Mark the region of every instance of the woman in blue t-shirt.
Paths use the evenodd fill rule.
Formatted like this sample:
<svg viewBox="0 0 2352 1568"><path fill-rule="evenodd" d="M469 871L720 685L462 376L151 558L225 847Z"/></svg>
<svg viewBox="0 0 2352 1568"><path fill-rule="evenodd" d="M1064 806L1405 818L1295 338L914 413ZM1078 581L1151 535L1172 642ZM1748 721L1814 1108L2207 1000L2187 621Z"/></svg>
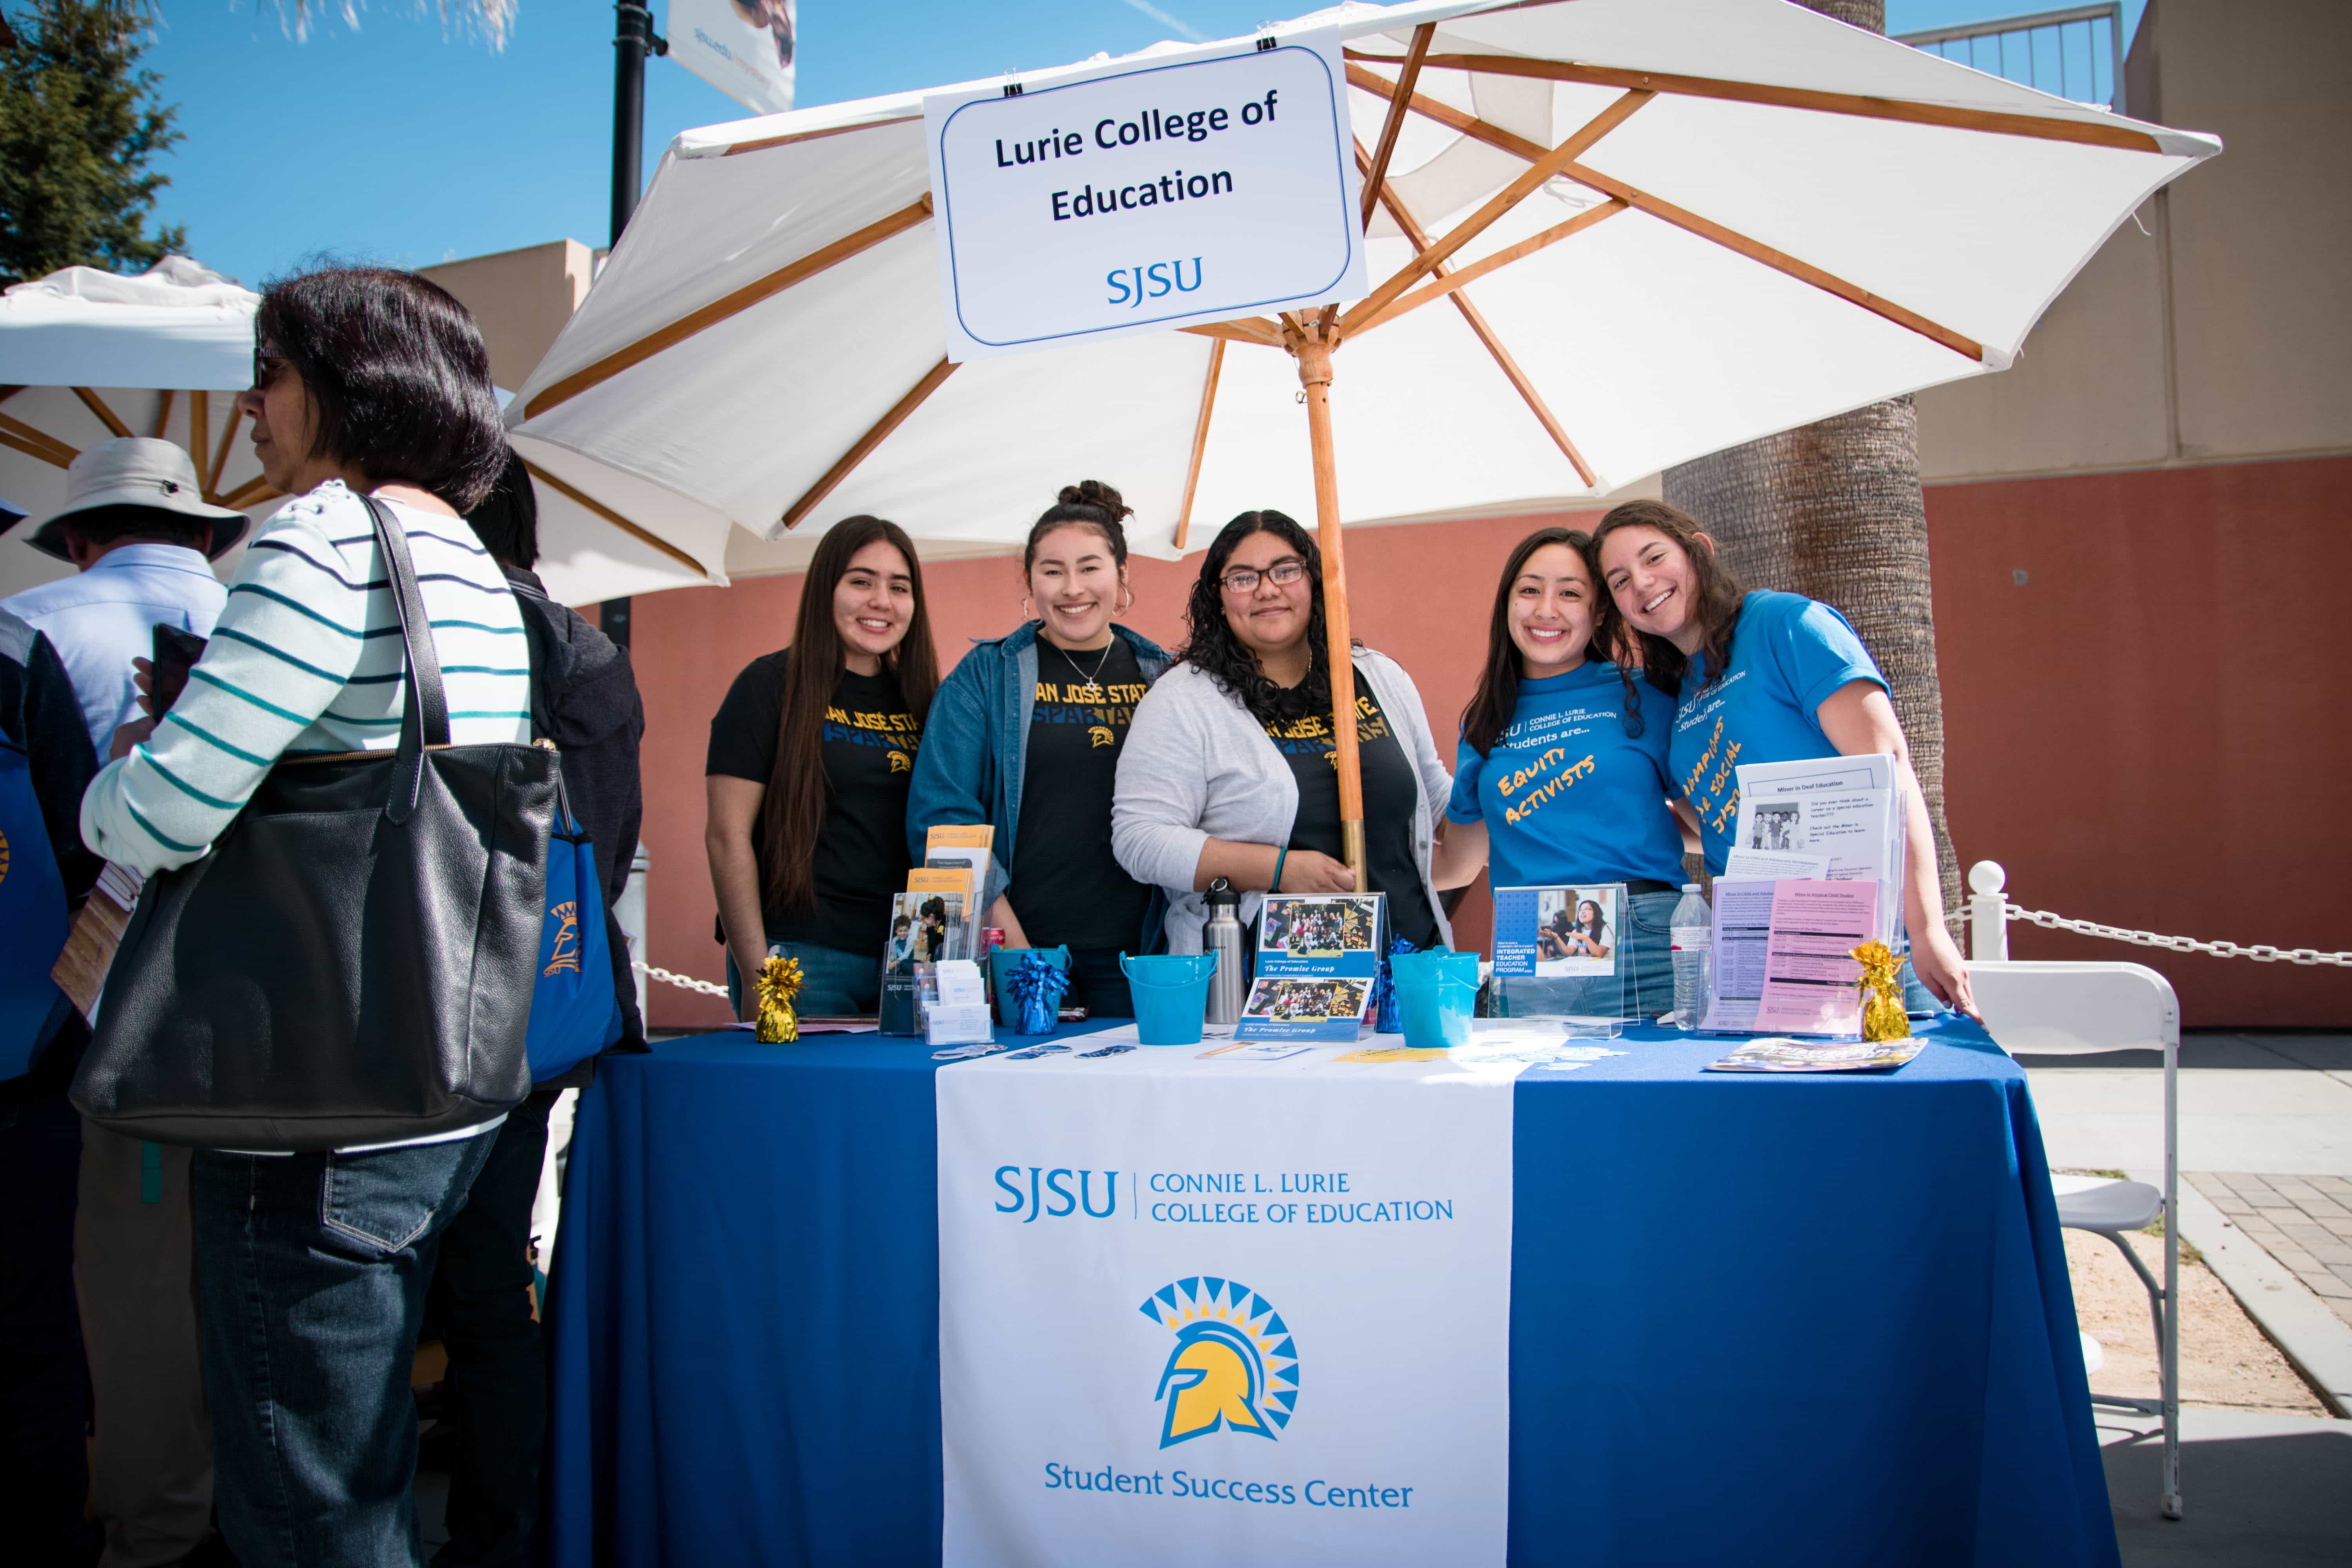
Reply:
<svg viewBox="0 0 2352 1568"><path fill-rule="evenodd" d="M1621 663L1637 663L1658 689L1676 696L1667 767L1686 809L1695 816L1710 872L1720 874L1732 845L1738 805L1737 764L1885 752L1894 755L1909 798L1905 910L1912 970L1936 998L1974 1015L1966 966L1946 928L1930 822L1885 678L1850 625L1833 607L1798 595L1743 589L1693 519L1664 502L1641 500L1612 509L1594 532L1594 549L1603 585L1613 600L1613 647Z"/></svg>
<svg viewBox="0 0 2352 1568"><path fill-rule="evenodd" d="M1622 681L1614 665L1591 657L1596 624L1604 613L1581 531L1554 527L1532 532L1505 563L1491 617L1486 661L1475 694L1465 712L1444 841L1437 853L1437 885L1461 886L1486 864L1493 887L1577 887L1623 882L1629 896L1612 933L1602 925L1598 903L1580 903L1573 925L1558 936L1565 955L1596 956L1611 940L1621 971L1615 978L1510 984L1538 1006L1617 1012L1619 995L1649 1019L1673 1006L1669 931L1683 874L1681 832L1669 807L1666 761L1672 704L1663 693ZM1564 984L1578 988L1575 996L1549 994Z"/></svg>

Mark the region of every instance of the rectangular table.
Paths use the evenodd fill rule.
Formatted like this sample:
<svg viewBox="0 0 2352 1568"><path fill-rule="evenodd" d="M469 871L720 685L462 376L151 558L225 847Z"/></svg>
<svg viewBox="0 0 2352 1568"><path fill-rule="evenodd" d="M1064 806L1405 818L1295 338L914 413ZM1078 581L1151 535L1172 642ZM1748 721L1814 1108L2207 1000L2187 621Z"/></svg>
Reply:
<svg viewBox="0 0 2352 1568"><path fill-rule="evenodd" d="M2111 1564L2117 1557L2048 1172L2022 1073L1971 1023L1928 1026L1924 1054L1894 1075L1798 1078L1702 1073L1727 1044L1631 1028L1617 1056L1575 1072L1528 1071L1514 1092L1509 1561L1534 1563ZM562 1564L937 1563L941 1520L934 1064L926 1046L856 1036L761 1047L740 1032L661 1044L650 1055L605 1058L579 1113L549 1310L554 1366L549 1539Z"/></svg>

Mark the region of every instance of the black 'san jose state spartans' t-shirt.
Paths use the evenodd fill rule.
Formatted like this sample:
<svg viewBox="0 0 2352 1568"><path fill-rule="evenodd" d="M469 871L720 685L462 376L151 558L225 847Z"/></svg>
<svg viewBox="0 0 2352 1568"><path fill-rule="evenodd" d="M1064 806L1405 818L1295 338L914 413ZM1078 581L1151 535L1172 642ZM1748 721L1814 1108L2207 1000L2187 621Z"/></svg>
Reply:
<svg viewBox="0 0 2352 1568"><path fill-rule="evenodd" d="M1357 693L1359 752L1365 822L1367 869L1374 890L1386 894L1392 935L1402 936L1424 952L1438 943L1438 929L1412 845L1418 800L1414 769L1365 678L1352 670ZM1294 688L1281 721L1265 728L1293 770L1299 793L1288 848L1313 850L1339 859L1343 852L1331 712L1307 713Z"/></svg>
<svg viewBox="0 0 2352 1568"><path fill-rule="evenodd" d="M1070 654L1041 637L1036 641L1037 678L1026 749L1009 898L1032 946L1131 949L1139 942L1152 891L1127 876L1111 853L1111 817L1118 759L1146 685L1135 651L1116 634L1108 648Z"/></svg>
<svg viewBox="0 0 2352 1568"><path fill-rule="evenodd" d="M881 960L893 896L904 889L910 864L904 826L914 758L920 743L920 727L899 697L895 680L886 674L864 677L844 669L835 684L824 722L822 755L827 805L813 858L814 903L793 910L770 905L762 913L769 941L811 942ZM787 649L754 659L737 678L713 720L705 773L770 784L778 740ZM755 820L752 839L755 854L764 854L762 824Z"/></svg>

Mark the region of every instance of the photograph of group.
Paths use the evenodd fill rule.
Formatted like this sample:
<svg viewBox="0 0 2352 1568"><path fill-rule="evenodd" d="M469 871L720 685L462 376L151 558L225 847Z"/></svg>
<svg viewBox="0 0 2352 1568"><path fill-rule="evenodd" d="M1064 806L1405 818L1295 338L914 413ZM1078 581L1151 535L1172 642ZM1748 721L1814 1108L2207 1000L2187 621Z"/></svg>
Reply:
<svg viewBox="0 0 2352 1568"><path fill-rule="evenodd" d="M1361 979L1303 979L1261 976L1256 980L1244 1009L1244 1019L1289 1023L1326 1023L1338 1020L1360 1021L1366 1011L1371 983Z"/></svg>
<svg viewBox="0 0 2352 1568"><path fill-rule="evenodd" d="M1296 958L1337 958L1345 954L1375 952L1379 921L1379 901L1371 896L1268 899L1261 924L1259 952Z"/></svg>

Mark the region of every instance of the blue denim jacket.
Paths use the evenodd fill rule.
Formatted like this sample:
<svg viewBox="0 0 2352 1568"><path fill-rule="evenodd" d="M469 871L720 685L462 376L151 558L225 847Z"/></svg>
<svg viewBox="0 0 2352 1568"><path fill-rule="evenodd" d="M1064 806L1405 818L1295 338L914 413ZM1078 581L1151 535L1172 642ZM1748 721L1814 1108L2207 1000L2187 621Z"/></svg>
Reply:
<svg viewBox="0 0 2352 1568"><path fill-rule="evenodd" d="M995 827L993 875L1009 887L1037 677L1037 622L1032 621L1001 639L977 641L938 689L929 711L910 786L906 819L910 853L919 866L923 860L929 828L937 825L988 822ZM1171 662L1171 655L1139 634L1116 623L1111 630L1133 649L1147 684L1157 679ZM1164 908L1156 893L1136 952L1155 952L1162 946Z"/></svg>

